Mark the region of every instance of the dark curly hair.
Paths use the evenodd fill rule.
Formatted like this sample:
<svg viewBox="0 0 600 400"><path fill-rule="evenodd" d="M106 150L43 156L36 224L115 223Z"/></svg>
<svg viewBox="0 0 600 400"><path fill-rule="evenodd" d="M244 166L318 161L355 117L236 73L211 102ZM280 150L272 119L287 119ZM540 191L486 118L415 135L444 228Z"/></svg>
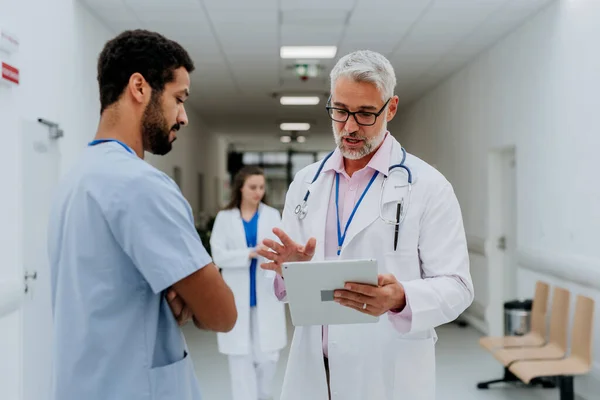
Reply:
<svg viewBox="0 0 600 400"><path fill-rule="evenodd" d="M195 67L191 58L185 49L177 43L155 32L140 29L126 31L107 42L99 56L97 70L97 77L100 91L101 113L108 107L119 100L132 74L140 72L155 92L160 93L164 90L165 84L171 82L174 78L174 71L182 66L190 73L194 71Z"/></svg>

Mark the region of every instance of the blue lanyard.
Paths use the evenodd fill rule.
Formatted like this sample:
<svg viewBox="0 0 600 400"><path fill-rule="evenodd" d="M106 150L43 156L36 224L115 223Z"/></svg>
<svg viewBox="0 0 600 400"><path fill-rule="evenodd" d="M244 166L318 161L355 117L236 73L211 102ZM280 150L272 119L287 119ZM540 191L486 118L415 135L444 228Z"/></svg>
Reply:
<svg viewBox="0 0 600 400"><path fill-rule="evenodd" d="M343 235L341 232L339 210L339 173L336 173L336 210L337 224L338 246L337 255L339 256L341 252L342 246L346 236L349 227L357 210L366 194L370 188L377 176L379 172L375 171L370 181L365 189L362 194L354 208L346 224Z"/></svg>
<svg viewBox="0 0 600 400"><path fill-rule="evenodd" d="M131 148L130 148L122 142L116 139L98 139L92 141L87 145L90 146L94 146L98 144L109 142L115 142L119 144L129 152L129 153L134 154Z"/></svg>

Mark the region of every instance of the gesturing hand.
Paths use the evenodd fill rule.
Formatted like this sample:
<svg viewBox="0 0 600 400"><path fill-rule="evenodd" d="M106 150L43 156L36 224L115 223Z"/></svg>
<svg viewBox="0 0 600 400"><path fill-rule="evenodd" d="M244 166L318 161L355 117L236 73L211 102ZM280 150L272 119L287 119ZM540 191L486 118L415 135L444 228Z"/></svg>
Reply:
<svg viewBox="0 0 600 400"><path fill-rule="evenodd" d="M378 286L374 286L355 283L347 283L344 290L336 290L334 293L335 301L343 305L373 316L379 316L391 310L400 311L405 308L406 302L405 292L403 287L392 274L384 274L378 276Z"/></svg>
<svg viewBox="0 0 600 400"><path fill-rule="evenodd" d="M272 270L282 275L281 265L286 262L299 262L310 261L314 255L316 244L316 238L310 238L304 246L296 243L282 230L274 227L273 232L280 240L281 244L269 239L263 240L263 245L257 249L257 253L261 256L273 262L261 264L261 268L268 270Z"/></svg>
<svg viewBox="0 0 600 400"><path fill-rule="evenodd" d="M193 315L191 311L185 304L180 296L171 288L167 290L166 298L171 310L180 327L184 325L191 319Z"/></svg>

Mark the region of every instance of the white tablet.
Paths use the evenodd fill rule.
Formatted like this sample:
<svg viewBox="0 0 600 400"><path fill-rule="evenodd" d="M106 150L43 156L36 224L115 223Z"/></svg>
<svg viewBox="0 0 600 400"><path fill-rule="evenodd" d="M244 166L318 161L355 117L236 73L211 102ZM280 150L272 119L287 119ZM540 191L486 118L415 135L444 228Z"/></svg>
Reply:
<svg viewBox="0 0 600 400"><path fill-rule="evenodd" d="M292 262L282 264L282 270L293 326L371 323L377 322L379 318L342 305L334 301L334 290L344 288L345 283L350 282L369 284L376 286L378 282L377 260L332 260L330 261L306 262Z"/></svg>

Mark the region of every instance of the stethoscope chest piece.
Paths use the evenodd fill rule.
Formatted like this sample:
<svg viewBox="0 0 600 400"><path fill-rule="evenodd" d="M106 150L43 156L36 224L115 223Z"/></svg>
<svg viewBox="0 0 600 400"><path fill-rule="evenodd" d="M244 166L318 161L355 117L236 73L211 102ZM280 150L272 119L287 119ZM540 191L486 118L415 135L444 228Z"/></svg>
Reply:
<svg viewBox="0 0 600 400"><path fill-rule="evenodd" d="M307 203L308 202L304 201L302 203L297 205L295 209L295 213L298 217L301 221L302 220L306 217L307 213Z"/></svg>

